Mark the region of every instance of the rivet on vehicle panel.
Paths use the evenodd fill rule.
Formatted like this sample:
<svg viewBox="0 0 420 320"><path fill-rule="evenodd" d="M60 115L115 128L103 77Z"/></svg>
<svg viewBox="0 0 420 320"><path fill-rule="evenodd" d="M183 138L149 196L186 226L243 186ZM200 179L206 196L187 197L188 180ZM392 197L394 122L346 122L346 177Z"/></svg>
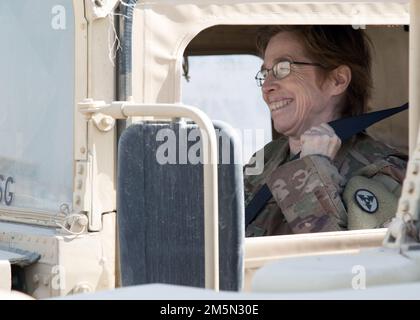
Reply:
<svg viewBox="0 0 420 320"><path fill-rule="evenodd" d="M81 147L80 150L81 153L84 154L86 153L86 148L85 147Z"/></svg>
<svg viewBox="0 0 420 320"><path fill-rule="evenodd" d="M409 202L407 201L403 201L401 204L401 210L404 212L408 212L409 210Z"/></svg>
<svg viewBox="0 0 420 320"><path fill-rule="evenodd" d="M49 282L49 277L48 276L44 276L43 279L43 285L48 286Z"/></svg>
<svg viewBox="0 0 420 320"><path fill-rule="evenodd" d="M88 293L93 292L93 290L90 284L86 283L79 283L74 287L72 291L74 294L81 293Z"/></svg>
<svg viewBox="0 0 420 320"><path fill-rule="evenodd" d="M101 124L104 126L108 126L112 124L112 119L105 117L101 120Z"/></svg>
<svg viewBox="0 0 420 320"><path fill-rule="evenodd" d="M415 184L411 181L409 181L408 184L407 189L409 193L413 193L415 189Z"/></svg>

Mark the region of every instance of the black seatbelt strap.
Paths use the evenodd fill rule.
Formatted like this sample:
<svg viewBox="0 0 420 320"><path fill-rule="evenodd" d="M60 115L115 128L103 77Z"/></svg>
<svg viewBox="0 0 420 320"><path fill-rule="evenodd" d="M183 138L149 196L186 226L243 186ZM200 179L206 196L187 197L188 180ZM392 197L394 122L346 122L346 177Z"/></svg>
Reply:
<svg viewBox="0 0 420 320"><path fill-rule="evenodd" d="M344 142L356 134L361 132L370 126L384 119L409 108L407 103L399 107L378 111L373 112L353 117L351 117L335 120L328 123L333 129L342 142ZM272 194L267 185L265 183L258 191L246 207L245 214L245 226L248 226L265 206L268 201L272 198ZM292 160L298 159L299 153L292 158Z"/></svg>

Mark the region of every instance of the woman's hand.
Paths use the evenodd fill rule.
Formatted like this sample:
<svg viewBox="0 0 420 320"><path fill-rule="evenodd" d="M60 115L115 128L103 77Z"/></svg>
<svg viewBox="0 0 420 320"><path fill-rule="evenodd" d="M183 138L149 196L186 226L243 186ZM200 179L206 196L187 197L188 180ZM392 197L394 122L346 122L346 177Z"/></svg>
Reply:
<svg viewBox="0 0 420 320"><path fill-rule="evenodd" d="M320 125L312 127L301 135L300 139L301 147L301 152L300 156L301 158L308 155L322 155L327 157L333 160L341 146L341 142L340 138L336 135L333 129L328 125L328 124L324 123Z"/></svg>

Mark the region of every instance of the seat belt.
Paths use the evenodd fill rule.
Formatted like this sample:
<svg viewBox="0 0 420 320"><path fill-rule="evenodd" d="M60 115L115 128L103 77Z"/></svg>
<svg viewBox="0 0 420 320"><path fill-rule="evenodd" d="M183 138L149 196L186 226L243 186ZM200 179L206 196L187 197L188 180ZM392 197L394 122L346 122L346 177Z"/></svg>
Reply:
<svg viewBox="0 0 420 320"><path fill-rule="evenodd" d="M382 110L364 114L358 116L345 118L332 121L328 123L333 129L342 142L346 141L356 134L361 132L370 126L380 121L404 110L408 109L408 103L407 103L399 107ZM252 200L250 201L245 210L245 227L249 225L254 220L258 214L265 206L268 201L272 198L272 194L266 183L257 192ZM299 158L300 152L291 159L292 160Z"/></svg>

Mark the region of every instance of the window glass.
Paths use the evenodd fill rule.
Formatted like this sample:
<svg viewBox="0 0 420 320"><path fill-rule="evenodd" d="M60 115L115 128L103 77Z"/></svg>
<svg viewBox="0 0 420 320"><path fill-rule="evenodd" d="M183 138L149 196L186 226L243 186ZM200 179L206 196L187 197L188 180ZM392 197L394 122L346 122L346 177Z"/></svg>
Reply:
<svg viewBox="0 0 420 320"><path fill-rule="evenodd" d="M231 125L238 133L242 139L243 157L244 162L248 162L253 153L264 146L267 142L271 141L271 128L270 113L262 98L260 90L257 86L254 78L262 63L260 58L250 55L226 55L222 56L194 56L188 58L189 72L189 82L183 77L183 87L182 100L184 104L196 106L205 112L213 120L221 120Z"/></svg>
<svg viewBox="0 0 420 320"><path fill-rule="evenodd" d="M0 37L2 41L2 51L0 61L0 92L1 96L0 113L0 179L1 197L0 208L12 207L37 209L56 212L62 203L72 204L72 177L74 86L74 18L72 0L17 0L15 1L0 1Z"/></svg>

